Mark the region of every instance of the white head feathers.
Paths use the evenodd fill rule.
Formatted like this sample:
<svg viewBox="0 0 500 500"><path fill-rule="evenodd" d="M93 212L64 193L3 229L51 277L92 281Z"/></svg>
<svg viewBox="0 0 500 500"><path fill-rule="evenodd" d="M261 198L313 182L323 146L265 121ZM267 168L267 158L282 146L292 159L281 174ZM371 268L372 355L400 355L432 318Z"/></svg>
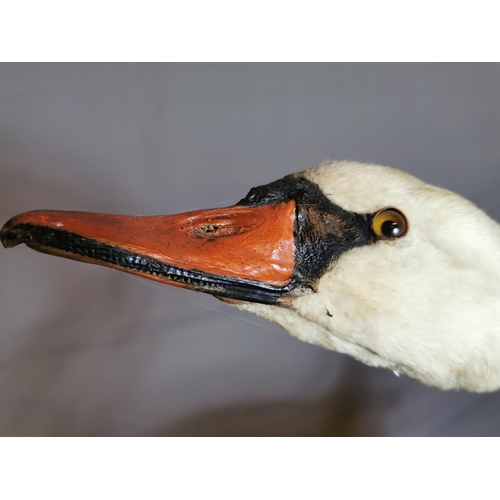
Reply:
<svg viewBox="0 0 500 500"><path fill-rule="evenodd" d="M294 299L289 308L249 303L239 306L278 323L301 340L349 354L370 365L391 369L430 385L445 389L460 388L479 392L500 389L500 226L470 202L451 192L428 185L407 174L393 168L349 162L332 162L301 173L316 184L331 201L347 210L360 213L373 213L385 207L397 208L407 216L410 228L404 237L351 249L335 260L318 282L316 292Z"/></svg>

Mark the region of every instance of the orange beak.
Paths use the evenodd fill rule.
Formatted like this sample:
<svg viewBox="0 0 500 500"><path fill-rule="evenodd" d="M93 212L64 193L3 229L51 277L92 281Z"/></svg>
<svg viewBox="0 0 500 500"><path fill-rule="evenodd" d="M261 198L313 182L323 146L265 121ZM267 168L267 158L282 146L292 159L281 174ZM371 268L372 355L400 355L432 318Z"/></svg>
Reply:
<svg viewBox="0 0 500 500"><path fill-rule="evenodd" d="M274 304L291 291L295 264L295 236L296 202L291 200L275 204L251 207L238 205L226 208L204 210L165 216L129 216L79 212L53 211L31 211L16 216L6 223L0 233L1 241L6 248L23 243L38 251L67 258L106 266L164 283L209 293L224 298Z"/></svg>

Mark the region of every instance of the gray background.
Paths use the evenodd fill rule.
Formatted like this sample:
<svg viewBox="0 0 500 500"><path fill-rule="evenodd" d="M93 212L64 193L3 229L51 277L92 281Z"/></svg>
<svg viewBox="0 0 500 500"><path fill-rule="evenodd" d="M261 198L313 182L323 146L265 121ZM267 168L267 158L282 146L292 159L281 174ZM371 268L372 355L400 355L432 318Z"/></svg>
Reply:
<svg viewBox="0 0 500 500"><path fill-rule="evenodd" d="M490 64L0 64L0 224L19 212L34 209L64 209L136 214L170 213L231 204L245 195L249 189L329 158L367 161L396 166L429 182L457 191L500 219L500 65ZM439 391L382 370L371 369L347 357L299 342L275 325L232 308L211 297L134 278L123 273L35 253L23 246L9 251L0 248L0 435L500 435L500 394L481 395Z"/></svg>

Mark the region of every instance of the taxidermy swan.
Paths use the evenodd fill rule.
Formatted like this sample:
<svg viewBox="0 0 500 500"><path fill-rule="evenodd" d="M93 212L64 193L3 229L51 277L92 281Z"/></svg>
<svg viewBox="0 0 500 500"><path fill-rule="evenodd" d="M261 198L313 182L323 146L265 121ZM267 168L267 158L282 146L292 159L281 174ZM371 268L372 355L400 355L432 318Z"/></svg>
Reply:
<svg viewBox="0 0 500 500"><path fill-rule="evenodd" d="M161 282L211 294L231 304L276 322L299 339L350 355L369 365L393 370L440 389L464 389L477 392L500 390L500 226L467 200L451 192L424 183L394 168L348 162L331 162L255 188L235 206L167 216L137 217L80 212L36 211L20 214L5 224L0 235L5 247L24 243L38 251L111 267Z"/></svg>

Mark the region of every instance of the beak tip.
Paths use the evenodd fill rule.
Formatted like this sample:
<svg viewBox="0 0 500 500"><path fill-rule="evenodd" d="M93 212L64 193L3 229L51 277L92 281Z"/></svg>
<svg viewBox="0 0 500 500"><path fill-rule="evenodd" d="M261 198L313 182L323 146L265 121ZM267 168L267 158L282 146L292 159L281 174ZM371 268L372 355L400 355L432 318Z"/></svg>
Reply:
<svg viewBox="0 0 500 500"><path fill-rule="evenodd" d="M25 242L27 240L25 231L21 230L17 224L16 220L17 216L7 221L4 225L0 231L0 240L2 244L5 248L10 248L18 245Z"/></svg>

